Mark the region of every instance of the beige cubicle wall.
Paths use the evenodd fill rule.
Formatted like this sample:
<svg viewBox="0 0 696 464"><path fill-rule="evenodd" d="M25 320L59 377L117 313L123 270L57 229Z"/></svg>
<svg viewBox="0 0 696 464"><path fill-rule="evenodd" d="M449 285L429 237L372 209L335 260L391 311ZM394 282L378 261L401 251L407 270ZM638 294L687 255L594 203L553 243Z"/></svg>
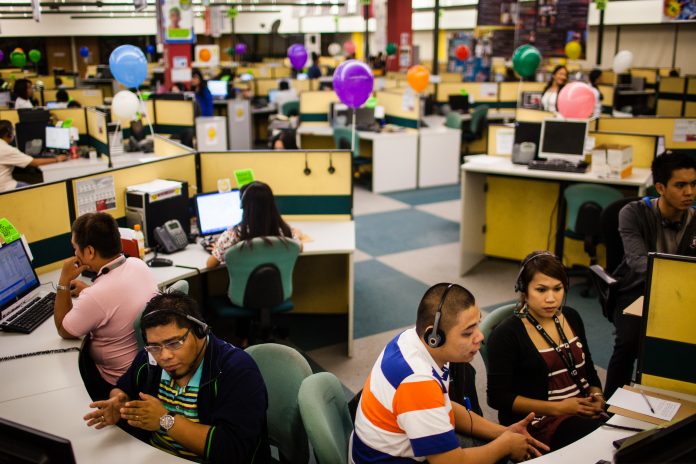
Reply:
<svg viewBox="0 0 696 464"><path fill-rule="evenodd" d="M391 91L381 91L376 94L378 104L384 108L385 114L385 118L388 123L413 128L417 128L422 114L421 101L419 97L409 98L403 94ZM404 100L407 99L408 106L405 105Z"/></svg>
<svg viewBox="0 0 696 464"><path fill-rule="evenodd" d="M328 121L328 113L330 109L330 104L340 101L334 91L307 91L300 93L300 122L324 122Z"/></svg>
<svg viewBox="0 0 696 464"><path fill-rule="evenodd" d="M189 100L154 100L155 125L154 129L156 133L171 134L175 134L183 130L194 127L194 120L195 116L194 109L194 102Z"/></svg>
<svg viewBox="0 0 696 464"><path fill-rule="evenodd" d="M657 99L656 112L657 116L665 116L678 117L684 115L684 109L687 83L687 79L683 77L662 77L659 83Z"/></svg>
<svg viewBox="0 0 696 464"><path fill-rule="evenodd" d="M650 168L653 160L656 155L658 146L658 136L654 135L617 133L611 132L590 132L590 136L594 137L595 141L595 146L606 144L617 145L627 145L632 147L633 157L633 166L637 168Z"/></svg>
<svg viewBox="0 0 696 464"><path fill-rule="evenodd" d="M685 104L684 116L689 117L696 117L696 76L687 76L687 100Z"/></svg>
<svg viewBox="0 0 696 464"><path fill-rule="evenodd" d="M511 157L511 152L498 145L498 136L503 136L503 134L509 137L511 133L514 138L514 126L505 124L490 124L488 127L488 132L486 137L487 143L487 154L491 156Z"/></svg>
<svg viewBox="0 0 696 464"><path fill-rule="evenodd" d="M598 130L605 132L614 132L636 134L646 134L663 136L666 149L696 149L696 140L684 140L678 130L676 140L675 137L675 126L682 126L689 121L696 124L696 119L688 119L668 117L644 117L622 118L603 117L599 119Z"/></svg>
<svg viewBox="0 0 696 464"><path fill-rule="evenodd" d="M102 89L75 88L77 89L68 89L66 90L70 99L79 103L83 107L100 106L104 104L104 98ZM56 94L58 90L44 90L44 102L56 101Z"/></svg>
<svg viewBox="0 0 696 464"><path fill-rule="evenodd" d="M16 125L19 121L19 119L17 111L12 109L9 109L5 110L0 110L0 119L9 121L14 125Z"/></svg>
<svg viewBox="0 0 696 464"><path fill-rule="evenodd" d="M461 95L462 90L466 90L473 99L475 103L496 103L498 100L498 83L463 82L449 82L437 84L436 101L443 103L447 102L449 95Z"/></svg>
<svg viewBox="0 0 696 464"><path fill-rule="evenodd" d="M255 90L254 91L255 96L266 97L268 96L270 90L277 90L279 85L279 79L265 78L267 79L255 79L253 80Z"/></svg>
<svg viewBox="0 0 696 464"><path fill-rule="evenodd" d="M522 92L542 92L546 84L542 82L499 82L498 97L498 102L500 103L500 107L516 107L519 100L520 100Z"/></svg>
<svg viewBox="0 0 696 464"><path fill-rule="evenodd" d="M192 152L192 148L184 145L165 136L155 134L153 137L154 145L153 151L155 155L165 157L181 155L187 154Z"/></svg>
<svg viewBox="0 0 696 464"><path fill-rule="evenodd" d="M602 84L598 85L598 89L602 97L601 103L603 112L610 114L613 108L614 104L615 88L613 85L608 85Z"/></svg>
<svg viewBox="0 0 696 464"><path fill-rule="evenodd" d="M555 117L554 113L545 111L529 109L521 108L516 109L516 120L524 122L541 122L547 119L551 119Z"/></svg>
<svg viewBox="0 0 696 464"><path fill-rule="evenodd" d="M35 86L39 83L43 84L44 91L54 89L56 88L54 76L36 76L28 78Z"/></svg>
<svg viewBox="0 0 696 464"><path fill-rule="evenodd" d="M658 68L632 68L630 71L631 76L634 77L645 78L645 84L649 86L655 86L657 82L659 72Z"/></svg>
<svg viewBox="0 0 696 464"><path fill-rule="evenodd" d="M313 90L312 85L313 80L306 79L302 80L293 79L290 83L291 88L295 89L296 93Z"/></svg>
<svg viewBox="0 0 696 464"><path fill-rule="evenodd" d="M80 135L86 135L88 131L87 132L86 110L83 108L66 108L64 109L55 109L49 110L50 113L55 122L71 120L72 122L72 127L76 127Z"/></svg>

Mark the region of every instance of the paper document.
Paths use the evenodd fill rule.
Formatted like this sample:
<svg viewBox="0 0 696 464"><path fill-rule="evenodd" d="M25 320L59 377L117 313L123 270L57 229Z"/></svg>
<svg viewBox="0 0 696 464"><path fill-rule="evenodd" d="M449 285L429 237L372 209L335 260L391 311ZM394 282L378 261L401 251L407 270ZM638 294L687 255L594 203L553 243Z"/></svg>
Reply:
<svg viewBox="0 0 696 464"><path fill-rule="evenodd" d="M623 310L623 314L631 315L635 316L642 317L644 302L644 296L640 296L640 297Z"/></svg>
<svg viewBox="0 0 696 464"><path fill-rule="evenodd" d="M668 421L672 420L681 406L679 403L662 399L646 394L645 397L639 393L620 388L612 396L607 403L614 406L649 416ZM655 412L650 411L650 406Z"/></svg>
<svg viewBox="0 0 696 464"><path fill-rule="evenodd" d="M512 153L515 134L514 128L500 128L495 132L496 136L496 155L511 155Z"/></svg>

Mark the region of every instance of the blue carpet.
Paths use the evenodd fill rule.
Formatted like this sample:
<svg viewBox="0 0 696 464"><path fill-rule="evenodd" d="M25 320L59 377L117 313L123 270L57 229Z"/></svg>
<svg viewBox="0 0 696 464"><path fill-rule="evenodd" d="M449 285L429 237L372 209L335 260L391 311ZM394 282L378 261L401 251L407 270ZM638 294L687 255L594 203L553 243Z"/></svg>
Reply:
<svg viewBox="0 0 696 464"><path fill-rule="evenodd" d="M459 238L459 223L449 221L421 211L410 209L355 217L357 248L372 256L380 256L432 246L458 242Z"/></svg>
<svg viewBox="0 0 696 464"><path fill-rule="evenodd" d="M408 204L413 206L431 203L455 200L460 198L460 185L451 185L453 186L436 187L392 193L388 193L383 195Z"/></svg>
<svg viewBox="0 0 696 464"><path fill-rule="evenodd" d="M428 286L375 260L355 263L355 299L354 322L354 335L355 339L415 324L418 304Z"/></svg>

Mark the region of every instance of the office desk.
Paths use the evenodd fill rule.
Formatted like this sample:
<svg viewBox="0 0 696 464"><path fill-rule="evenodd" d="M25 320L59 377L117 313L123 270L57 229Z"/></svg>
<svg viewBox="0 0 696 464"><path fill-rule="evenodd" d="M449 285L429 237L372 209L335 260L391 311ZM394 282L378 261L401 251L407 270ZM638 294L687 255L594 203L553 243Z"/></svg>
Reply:
<svg viewBox="0 0 696 464"><path fill-rule="evenodd" d="M599 183L630 191L635 195L643 195L651 179L650 169L634 168L631 176L624 179L601 179L592 173L576 173L530 170L525 166L513 164L509 158L483 155L467 156L467 162L461 166L461 188L462 218L460 232L461 255L460 274L466 274L487 255L516 260L520 260L532 251L546 249L552 249L550 237L555 234L555 252L563 257L563 232L565 221L565 207L562 199L563 191L568 185L581 182Z"/></svg>
<svg viewBox="0 0 696 464"><path fill-rule="evenodd" d="M38 168L42 173L44 182L55 182L96 173L108 170L108 159L104 156L93 159L85 159L87 158L71 159L58 163L39 166ZM152 153L133 152L112 157L112 162L113 168L119 168L126 167L161 159L163 158Z"/></svg>
<svg viewBox="0 0 696 464"><path fill-rule="evenodd" d="M418 188L456 184L459 180L459 173L458 169L460 162L461 130L443 127L429 127L419 129L418 178Z"/></svg>

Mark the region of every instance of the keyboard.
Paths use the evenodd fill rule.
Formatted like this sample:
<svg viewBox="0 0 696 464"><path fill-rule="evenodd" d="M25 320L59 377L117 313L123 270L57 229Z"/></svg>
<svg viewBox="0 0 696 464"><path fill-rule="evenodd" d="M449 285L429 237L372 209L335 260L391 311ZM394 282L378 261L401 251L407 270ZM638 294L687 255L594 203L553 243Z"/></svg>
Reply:
<svg viewBox="0 0 696 464"><path fill-rule="evenodd" d="M584 162L575 163L563 160L554 159L552 160L533 160L528 163L528 168L534 170L541 170L576 173L585 173L588 167L588 163Z"/></svg>
<svg viewBox="0 0 696 464"><path fill-rule="evenodd" d="M0 325L1 330L11 332L19 332L28 334L35 330L40 325L53 314L56 293L52 292L41 298L37 297L27 303L24 310L19 311Z"/></svg>

